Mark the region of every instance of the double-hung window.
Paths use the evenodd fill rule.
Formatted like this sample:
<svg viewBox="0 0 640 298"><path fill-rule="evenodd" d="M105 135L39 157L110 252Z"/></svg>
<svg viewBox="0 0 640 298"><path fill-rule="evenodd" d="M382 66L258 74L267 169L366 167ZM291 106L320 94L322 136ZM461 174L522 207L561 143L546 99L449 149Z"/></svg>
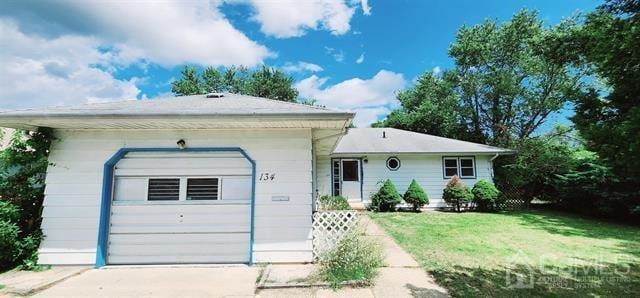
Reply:
<svg viewBox="0 0 640 298"><path fill-rule="evenodd" d="M471 179L476 178L476 172L475 157L443 157L443 177L446 179L451 177L457 175L461 178L467 178Z"/></svg>

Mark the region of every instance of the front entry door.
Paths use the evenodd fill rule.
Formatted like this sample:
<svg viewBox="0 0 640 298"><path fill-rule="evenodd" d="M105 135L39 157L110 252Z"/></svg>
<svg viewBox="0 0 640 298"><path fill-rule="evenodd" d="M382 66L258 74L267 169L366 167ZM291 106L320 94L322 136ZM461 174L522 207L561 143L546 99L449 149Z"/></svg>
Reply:
<svg viewBox="0 0 640 298"><path fill-rule="evenodd" d="M356 159L342 159L341 162L341 174L342 192L342 196L346 197L349 201L361 201L361 181L360 164L360 160Z"/></svg>

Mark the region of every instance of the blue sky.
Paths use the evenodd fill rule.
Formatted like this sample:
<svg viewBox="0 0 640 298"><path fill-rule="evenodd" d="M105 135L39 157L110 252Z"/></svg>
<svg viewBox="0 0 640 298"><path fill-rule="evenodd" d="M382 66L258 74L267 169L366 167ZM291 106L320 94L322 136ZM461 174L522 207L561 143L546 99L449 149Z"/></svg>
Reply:
<svg viewBox="0 0 640 298"><path fill-rule="evenodd" d="M520 9L537 9L544 24L551 25L574 13L592 11L601 1L582 0L506 1L491 0L479 1L432 1L289 0L269 1L247 0L216 1L192 0L177 2L120 2L68 0L64 1L9 1L0 3L0 109L20 108L127 99L146 99L168 94L171 80L179 77L180 70L184 64L223 66L242 64L253 66L264 64L283 68L293 77L302 96L315 97L325 106L357 112L357 125L364 126L383 117L397 104L393 93L409 86L414 78L426 71L445 70L453 65L446 52L460 26L477 24L487 19L507 20ZM566 122L567 110L553 118L548 126L556 122Z"/></svg>

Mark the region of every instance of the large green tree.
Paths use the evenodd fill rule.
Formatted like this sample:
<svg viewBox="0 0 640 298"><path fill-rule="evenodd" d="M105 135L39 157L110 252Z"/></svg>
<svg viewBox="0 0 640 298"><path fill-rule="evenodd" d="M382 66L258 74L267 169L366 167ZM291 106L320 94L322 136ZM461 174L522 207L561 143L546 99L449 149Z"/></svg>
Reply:
<svg viewBox="0 0 640 298"><path fill-rule="evenodd" d="M449 49L449 55L454 59L455 67L439 76L424 74L413 88L400 93L399 98L402 106L377 126L391 126L438 135L506 146L513 146L531 136L548 118L551 114L563 108L580 83L580 74L572 72L567 61L556 57L558 52L548 48L546 41L556 36L566 34L567 26L563 24L553 27L546 27L537 18L537 12L523 10L515 15L510 21L502 24L489 20L471 27L463 26L457 33L456 40Z"/></svg>
<svg viewBox="0 0 640 298"><path fill-rule="evenodd" d="M572 118L582 137L586 139L588 148L594 151L610 165L614 173L624 180L628 181L629 190L636 192L635 196L640 196L640 19L640 1L634 0L609 1L596 11L587 15L583 25L574 30L573 34L559 41L564 46L563 51L573 54L573 58L579 67L587 67L607 89L589 89L575 100L576 115Z"/></svg>
<svg viewBox="0 0 640 298"><path fill-rule="evenodd" d="M295 102L299 92L293 87L293 79L280 70L270 67L264 66L252 71L245 67L231 67L224 69L220 69L212 67L206 67L200 75L196 68L191 66L185 66L181 74L181 78L172 82L172 92L177 96L186 95L202 94L213 92L226 92L270 98L271 99L291 102Z"/></svg>

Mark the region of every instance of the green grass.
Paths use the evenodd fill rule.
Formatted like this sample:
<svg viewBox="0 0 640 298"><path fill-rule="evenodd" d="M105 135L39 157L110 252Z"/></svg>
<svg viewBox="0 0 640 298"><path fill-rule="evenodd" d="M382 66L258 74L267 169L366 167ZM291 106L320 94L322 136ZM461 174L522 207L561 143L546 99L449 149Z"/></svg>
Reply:
<svg viewBox="0 0 640 298"><path fill-rule="evenodd" d="M509 213L461 213L437 212L413 213L375 213L370 216L393 236L400 245L417 259L420 264L435 277L437 282L448 289L453 296L461 297L476 296L508 297L553 296L569 296L578 297L593 296L630 297L640 293L640 227L618 225L556 212L542 211L528 211ZM514 276L524 277L524 281L534 280L532 288L517 288L513 286ZM511 284L507 282L507 271L510 275Z"/></svg>

